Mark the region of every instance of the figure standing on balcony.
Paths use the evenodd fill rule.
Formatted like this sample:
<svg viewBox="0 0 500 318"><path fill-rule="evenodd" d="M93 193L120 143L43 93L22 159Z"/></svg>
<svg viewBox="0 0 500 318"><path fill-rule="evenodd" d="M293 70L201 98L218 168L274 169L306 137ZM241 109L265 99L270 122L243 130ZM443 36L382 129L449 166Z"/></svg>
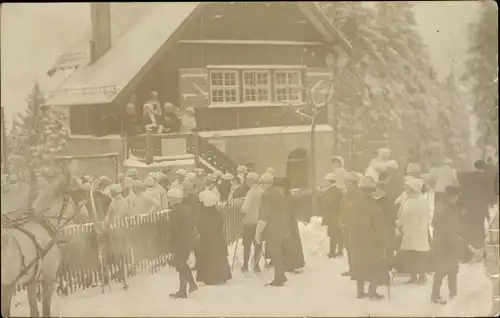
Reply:
<svg viewBox="0 0 500 318"><path fill-rule="evenodd" d="M124 131L127 137L133 137L139 135L143 129L142 128L141 118L137 114L136 108L134 103L130 102L126 105L125 112L125 113L123 117L123 123Z"/></svg>
<svg viewBox="0 0 500 318"><path fill-rule="evenodd" d="M194 108L190 107L187 107L184 112L181 118L182 126L182 130L186 132L192 132L197 127L196 124L195 112Z"/></svg>
<svg viewBox="0 0 500 318"><path fill-rule="evenodd" d="M176 114L177 108L171 103L166 103L164 104L163 109L163 114L162 123L166 133L179 133L181 129L181 124L182 126L181 120L177 114L177 112Z"/></svg>
<svg viewBox="0 0 500 318"><path fill-rule="evenodd" d="M144 124L146 129L157 133L161 133L165 130L161 122L161 106L159 101L157 92L151 91L149 100L147 101L143 107L143 116Z"/></svg>

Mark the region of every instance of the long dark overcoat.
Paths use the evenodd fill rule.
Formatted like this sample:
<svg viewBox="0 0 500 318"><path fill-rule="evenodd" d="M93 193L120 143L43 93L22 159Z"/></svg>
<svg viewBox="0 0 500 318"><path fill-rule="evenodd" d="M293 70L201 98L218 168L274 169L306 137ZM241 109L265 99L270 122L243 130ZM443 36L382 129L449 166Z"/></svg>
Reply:
<svg viewBox="0 0 500 318"><path fill-rule="evenodd" d="M435 211L435 218L433 221L433 232L432 255L434 270L449 273L457 273L459 266L460 248L462 244L459 232L459 222L460 208L456 205L441 200L436 206Z"/></svg>
<svg viewBox="0 0 500 318"><path fill-rule="evenodd" d="M222 284L232 278L227 257L228 251L223 230L223 218L220 212L214 207L206 207L200 204L200 210L198 214L198 223L199 243L197 259L197 281L201 281L208 285L213 285Z"/></svg>
<svg viewBox="0 0 500 318"><path fill-rule="evenodd" d="M170 248L176 265L183 262L186 262L195 245L195 225L190 209L183 203L179 203L174 205L173 205L169 214L169 233L168 231Z"/></svg>
<svg viewBox="0 0 500 318"><path fill-rule="evenodd" d="M385 222L383 213L371 195L367 194L363 194L349 206L347 213L347 221L349 225L349 242L351 258L351 279L372 282L379 284L387 284L389 279L388 272L388 266L385 257L386 247Z"/></svg>
<svg viewBox="0 0 500 318"><path fill-rule="evenodd" d="M341 236L340 217L341 213L340 209L342 197L342 190L335 186L327 188L325 195L324 200L324 213L323 224L327 226L327 232L328 236L332 238L336 238Z"/></svg>

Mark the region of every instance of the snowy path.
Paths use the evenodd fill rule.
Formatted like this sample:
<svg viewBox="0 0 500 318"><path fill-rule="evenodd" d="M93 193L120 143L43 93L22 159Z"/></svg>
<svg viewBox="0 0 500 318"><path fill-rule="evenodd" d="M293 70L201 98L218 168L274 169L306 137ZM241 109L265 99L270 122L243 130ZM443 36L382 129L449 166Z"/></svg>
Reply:
<svg viewBox="0 0 500 318"><path fill-rule="evenodd" d="M53 301L53 314L59 316L245 316L369 316L467 316L480 316L488 313L490 285L484 274L482 265L469 266L465 265L461 267L459 277L459 297L446 306L440 306L429 303L431 278L427 286L407 286L402 284L406 278L396 278L391 288L392 299L378 302L356 299L355 283L340 275L347 267L347 258L329 260L316 252L318 244L323 241L325 230L314 221L307 226L300 225L307 265L302 274L288 274L287 286L282 289L262 286L271 280L272 272L266 269L261 276L250 275L245 277L239 270L236 263L233 279L224 286L200 286L200 290L185 300L171 300L167 295L177 289L177 274L173 268L165 268L156 274L140 276L130 279L130 288L126 292L117 285L112 285L112 293L101 294L100 288L85 291L65 297L55 297ZM29 315L24 293L18 300L22 304L12 310L14 315L23 316ZM326 253L329 244L325 240L320 249L320 253ZM381 287L379 292L387 296L387 288ZM443 296L447 296L446 284L443 284Z"/></svg>

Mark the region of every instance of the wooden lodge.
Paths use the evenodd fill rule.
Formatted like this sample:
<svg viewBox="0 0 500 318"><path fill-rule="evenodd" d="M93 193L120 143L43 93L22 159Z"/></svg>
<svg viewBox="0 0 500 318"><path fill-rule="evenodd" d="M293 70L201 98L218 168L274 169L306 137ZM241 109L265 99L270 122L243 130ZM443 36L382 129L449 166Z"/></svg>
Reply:
<svg viewBox="0 0 500 318"><path fill-rule="evenodd" d="M321 79L329 79L332 75L326 68L326 56L334 45L348 50L348 44L329 21L315 2L235 2L203 3L188 2L180 3L91 3L92 28L84 38L62 55L48 73L46 103L67 110L72 137L67 152L73 154L120 152L122 160L131 156L141 157L140 141L134 150L123 136L122 116L126 104L132 99L139 113L152 89L158 93L161 104L169 102L182 108L194 107L198 131L195 137L186 135L160 136L154 154L155 161L162 159L173 164L181 158L186 165L194 165L195 144L201 161L195 163L215 169L230 170L237 164L245 164L261 174L267 167L274 167L280 176L288 175L297 187L309 186L308 156L310 145L310 120L296 113L293 109L307 103L305 91ZM328 171L332 152L332 128L327 125L328 114L325 106L319 118L316 137L317 161L316 178L323 176ZM92 137L97 131L101 132L99 137Z"/></svg>

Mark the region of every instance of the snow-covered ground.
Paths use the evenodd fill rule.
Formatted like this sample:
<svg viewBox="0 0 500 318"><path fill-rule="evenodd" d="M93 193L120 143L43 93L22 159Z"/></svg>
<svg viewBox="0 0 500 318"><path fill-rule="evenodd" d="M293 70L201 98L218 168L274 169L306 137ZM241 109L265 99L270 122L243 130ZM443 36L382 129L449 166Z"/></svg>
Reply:
<svg viewBox="0 0 500 318"><path fill-rule="evenodd" d="M272 279L272 270L265 270L259 277L251 273L246 276L239 271L240 264L237 260L232 279L224 286L203 286L186 300L174 300L169 298L168 294L177 290L177 272L172 268L165 268L156 274L139 276L129 279L130 287L126 292L118 285L112 285L112 293L101 294L100 288L79 292L66 297L55 296L53 300L53 316L177 316L303 316L429 316L483 316L488 314L490 303L490 283L484 274L482 264L461 266L459 276L459 294L457 298L444 307L430 303L429 298L432 279L424 286L409 286L402 284L406 278L396 278L391 287L391 300L386 299L378 302L356 299L355 283L349 279L339 275L348 267L346 258L328 260L325 255L328 249L328 242L325 238L325 231L318 218L306 226L299 224L303 242L307 265L301 274L288 274L288 282L284 288L263 287ZM13 308L13 315L26 317L29 313L25 293L12 300L14 305L18 301L17 307ZM379 292L387 296L387 287L381 287ZM446 282L442 289L442 296L447 296ZM236 255L241 259L241 248ZM231 247L230 254L235 250ZM233 256L229 256L230 263Z"/></svg>

